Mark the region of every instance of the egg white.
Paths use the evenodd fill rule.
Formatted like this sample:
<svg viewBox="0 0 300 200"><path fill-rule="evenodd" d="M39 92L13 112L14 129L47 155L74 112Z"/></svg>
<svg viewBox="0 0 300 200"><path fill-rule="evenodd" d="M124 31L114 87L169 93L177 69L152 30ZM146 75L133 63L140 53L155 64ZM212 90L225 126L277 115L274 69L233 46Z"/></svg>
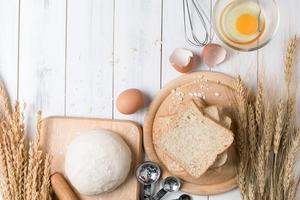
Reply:
<svg viewBox="0 0 300 200"><path fill-rule="evenodd" d="M252 34L246 35L239 32L236 27L236 23L238 18L242 15L247 14L257 16L257 18L260 17L260 30L264 31L263 30L265 25L265 18L263 12L263 10L259 16L259 13L261 9L257 3L250 1L237 1L230 4L224 9L223 14L221 21L221 26L226 37L234 42L243 43L247 43L252 41L256 39L260 36L262 32L257 30L257 31Z"/></svg>

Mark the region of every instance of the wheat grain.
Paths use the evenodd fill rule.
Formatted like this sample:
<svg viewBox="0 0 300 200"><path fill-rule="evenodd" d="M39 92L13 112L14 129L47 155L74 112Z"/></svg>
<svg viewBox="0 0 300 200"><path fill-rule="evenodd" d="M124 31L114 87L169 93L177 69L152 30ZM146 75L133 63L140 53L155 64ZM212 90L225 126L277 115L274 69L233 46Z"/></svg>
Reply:
<svg viewBox="0 0 300 200"><path fill-rule="evenodd" d="M239 76L237 79L235 86L238 107L235 114L237 125L237 139L238 156L239 160L238 165L239 186L241 190L241 196L243 200L249 200L253 199L260 200L296 200L295 194L300 182L300 178L296 182L293 178L295 174L295 164L296 154L299 148L300 138L300 131L296 129L295 120L295 107L296 97L295 92L291 86L294 80L292 76L293 72L294 58L297 40L295 35L290 40L285 57L284 70L284 76L288 93L286 100L283 97L275 107L269 98L264 98L263 84L258 82L258 87L256 93L256 98L253 103L249 97Z"/></svg>
<svg viewBox="0 0 300 200"><path fill-rule="evenodd" d="M238 167L238 183L240 190L241 195L241 199L245 199L244 198L246 195L246 175L245 177L246 173L246 166L242 163L244 162L241 162Z"/></svg>
<svg viewBox="0 0 300 200"><path fill-rule="evenodd" d="M288 190L288 192L286 196L287 198L285 199L295 199L296 195L297 187L298 187L298 183L297 182L293 182L290 186Z"/></svg>
<svg viewBox="0 0 300 200"><path fill-rule="evenodd" d="M21 111L19 102L16 102L13 110L11 110L9 100L4 88L0 83L0 99L2 103L1 105L0 122L0 135L1 139L0 144L0 170L1 180L0 185L1 195L3 200L46 200L51 199L49 186L50 187L49 181L50 177L50 165L49 154L44 157L43 152L39 150L41 129L41 113L37 112L37 119L35 135L35 139L28 147L25 138L25 133L23 119L24 119L23 114Z"/></svg>
<svg viewBox="0 0 300 200"><path fill-rule="evenodd" d="M256 121L255 117L254 110L253 106L250 103L248 106L248 117L249 131L249 135L250 153L250 157L252 162L250 163L254 164L253 162L255 161L256 153L256 147L257 141L256 130L257 132L256 125Z"/></svg>
<svg viewBox="0 0 300 200"><path fill-rule="evenodd" d="M255 112L256 122L258 125L261 124L262 117L263 103L263 86L261 82L259 84L258 82L258 87L256 96L255 107Z"/></svg>
<svg viewBox="0 0 300 200"><path fill-rule="evenodd" d="M265 154L265 159L267 160L269 157L270 152L273 138L273 135L272 135L274 128L273 121L273 117L271 108L268 104L265 114L264 121L263 131L262 142L264 146Z"/></svg>
<svg viewBox="0 0 300 200"><path fill-rule="evenodd" d="M281 99L277 107L276 116L276 120L275 131L273 144L274 146L274 152L277 156L282 135L284 123L284 101L282 100Z"/></svg>
<svg viewBox="0 0 300 200"><path fill-rule="evenodd" d="M289 98L286 107L287 107L286 110L285 125L282 137L282 145L284 149L288 148L290 139L290 132L294 130L290 130L292 129L294 125L295 109L295 98Z"/></svg>
<svg viewBox="0 0 300 200"><path fill-rule="evenodd" d="M265 159L264 146L262 145L260 145L258 153L258 157L257 170L257 177L258 181L259 191L261 198L264 194L265 182Z"/></svg>
<svg viewBox="0 0 300 200"><path fill-rule="evenodd" d="M235 89L237 98L238 114L237 120L240 126L238 126L237 142L238 148L239 157L244 157L248 155L246 152L247 150L246 146L247 142L247 137L245 134L245 130L247 130L247 101L245 87L242 82L240 76L238 76L235 82Z"/></svg>
<svg viewBox="0 0 300 200"><path fill-rule="evenodd" d="M41 199L49 200L47 199L49 199L50 187L50 181L47 177L51 176L50 175L50 167L51 159L50 155L46 155L46 157L44 163L43 177L42 181L41 192Z"/></svg>
<svg viewBox="0 0 300 200"><path fill-rule="evenodd" d="M285 80L288 90L290 90L290 86L292 79L294 58L296 47L297 42L297 38L295 34L294 36L290 38L288 46L286 52L284 63L284 70Z"/></svg>
<svg viewBox="0 0 300 200"><path fill-rule="evenodd" d="M2 113L0 114L4 115L4 116L7 121L11 121L11 107L9 102L9 98L7 94L6 90L3 84L1 82L0 84L0 95L2 103Z"/></svg>
<svg viewBox="0 0 300 200"><path fill-rule="evenodd" d="M255 194L254 187L252 183L250 183L248 189L248 200L255 200Z"/></svg>
<svg viewBox="0 0 300 200"><path fill-rule="evenodd" d="M284 180L283 178L284 186L284 192L287 192L291 184L293 173L293 172L295 165L295 159L298 149L300 142L300 134L299 128L296 132L295 136L292 141L291 147L289 152L287 155L287 163L284 170Z"/></svg>

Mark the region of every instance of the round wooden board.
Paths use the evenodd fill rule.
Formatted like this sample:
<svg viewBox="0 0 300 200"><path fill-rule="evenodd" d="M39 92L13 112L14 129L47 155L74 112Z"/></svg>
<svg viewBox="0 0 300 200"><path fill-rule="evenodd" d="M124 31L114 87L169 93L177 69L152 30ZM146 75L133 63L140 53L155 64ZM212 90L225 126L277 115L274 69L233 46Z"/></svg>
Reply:
<svg viewBox="0 0 300 200"><path fill-rule="evenodd" d="M174 98L181 98L179 102L186 102L192 99L198 102L200 98L196 95L201 95L201 99L204 100L207 105L217 105L222 106L225 113L231 110L234 100L233 86L234 82L233 78L225 74L213 72L197 72L186 75L184 75L172 81L168 84L160 91L152 102L147 113L146 114L144 124L144 148L150 160L159 164L163 170L163 177L173 175L178 177L183 180L182 191L200 195L207 195L216 194L231 190L237 186L236 177L236 157L234 144L227 150L228 158L226 164L221 167L213 169L209 169L204 175L197 179L193 178L183 170L168 170L167 165L170 160L162 150L153 143L154 138L159 136L157 133L157 127L159 127L159 119L163 117L174 115L180 106L177 101L174 101ZM177 95L179 91L183 96Z"/></svg>

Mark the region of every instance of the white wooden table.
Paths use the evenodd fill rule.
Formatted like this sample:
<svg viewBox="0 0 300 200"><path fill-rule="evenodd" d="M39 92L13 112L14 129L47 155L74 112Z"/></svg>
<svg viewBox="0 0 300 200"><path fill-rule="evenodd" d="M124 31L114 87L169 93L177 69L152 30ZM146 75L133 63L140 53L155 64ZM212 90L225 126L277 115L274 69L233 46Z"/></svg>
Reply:
<svg viewBox="0 0 300 200"><path fill-rule="evenodd" d="M43 110L44 116L53 115L67 115L101 117L120 119L130 119L143 123L144 110L129 116L121 115L115 107L115 98L122 90L133 87L143 90L150 100L154 97L155 93L168 82L179 75L170 65L168 61L169 54L177 47L185 47L193 50L195 54L199 54L199 49L193 48L185 42L182 21L182 0L0 0L0 71L1 77L7 86L12 100L18 99L27 103L26 118L28 125L28 131L32 130L34 112L39 109ZM282 81L282 68L284 48L290 35L296 32L300 32L300 23L299 16L300 0L279 0L281 19L279 31L274 40L266 47L258 51L247 53L241 53L228 49L229 55L227 61L213 70L235 75L239 73L252 86L256 85L257 74L264 75L269 80ZM197 200L239 200L239 192L235 190L221 195L196 197ZM203 4L209 12L209 0L200 0ZM207 67L199 65L195 70L207 70ZM170 195L167 200L178 195Z"/></svg>

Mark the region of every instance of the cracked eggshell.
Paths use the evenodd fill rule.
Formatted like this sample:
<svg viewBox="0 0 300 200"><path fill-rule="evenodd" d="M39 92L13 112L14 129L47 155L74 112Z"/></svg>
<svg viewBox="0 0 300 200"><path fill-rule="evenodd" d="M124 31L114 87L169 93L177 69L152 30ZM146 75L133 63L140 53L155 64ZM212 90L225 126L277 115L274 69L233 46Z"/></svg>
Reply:
<svg viewBox="0 0 300 200"><path fill-rule="evenodd" d="M201 53L200 56L204 64L205 64L209 67L213 67L221 63L225 60L226 56L226 52L225 48L218 44L210 43L203 48Z"/></svg>
<svg viewBox="0 0 300 200"><path fill-rule="evenodd" d="M181 73L186 73L190 71L193 67L193 53L190 51L182 48L178 48L174 50L169 59L169 61L174 68L176 70Z"/></svg>

